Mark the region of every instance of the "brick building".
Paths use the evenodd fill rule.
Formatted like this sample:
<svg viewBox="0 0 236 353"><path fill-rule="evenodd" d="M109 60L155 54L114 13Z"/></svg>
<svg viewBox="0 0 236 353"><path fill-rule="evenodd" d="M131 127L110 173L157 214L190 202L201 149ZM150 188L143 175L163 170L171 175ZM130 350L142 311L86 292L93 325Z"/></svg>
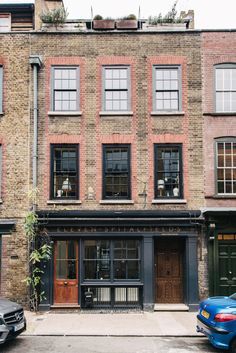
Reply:
<svg viewBox="0 0 236 353"><path fill-rule="evenodd" d="M204 158L205 180L205 208L203 213L206 220L207 238L209 243L208 247L209 265L209 286L210 294L215 295L228 295L236 291L236 206L235 198L236 188L236 126L235 122L236 102L236 87L235 83L236 77L236 35L235 31L220 31L202 33L202 60L203 82L203 109L204 131Z"/></svg>
<svg viewBox="0 0 236 353"><path fill-rule="evenodd" d="M53 245L53 256L44 268L44 289L47 298L41 303L41 310L57 306L86 307L86 292L92 293L94 308L140 307L153 311L154 305L180 303L190 310L196 309L199 298L208 294L207 240L201 209L208 218L209 212L204 207L208 200L204 196L203 136L207 136L206 118L202 110L202 69L207 70L207 52L201 56L214 32L206 33L184 28L151 28L143 21L139 21L134 29L92 30L90 21L68 22L62 27L53 30L38 21L41 2L35 2L35 24L23 31L12 27L0 35L0 79L2 113L0 121L0 136L2 164L0 219L1 249L1 294L23 301L27 298L25 284L20 281L27 275L27 243L23 229L24 218L30 206L28 191L34 184L38 189L37 211L41 228L47 232ZM11 12L0 5L0 14ZM60 1L50 1L50 6L60 4ZM209 91L209 100L203 105L212 104ZM28 7L28 19L33 5Z"/></svg>

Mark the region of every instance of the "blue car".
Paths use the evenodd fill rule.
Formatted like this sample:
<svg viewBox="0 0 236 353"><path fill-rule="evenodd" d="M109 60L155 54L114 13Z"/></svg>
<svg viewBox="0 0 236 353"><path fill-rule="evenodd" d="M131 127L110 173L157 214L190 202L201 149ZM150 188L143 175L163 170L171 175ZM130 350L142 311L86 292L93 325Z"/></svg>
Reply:
<svg viewBox="0 0 236 353"><path fill-rule="evenodd" d="M228 297L219 296L215 297L211 297L201 302L199 308L199 313L197 316L197 332L200 332L207 336L214 347L219 348L222 350L230 350L231 353L236 353L236 293Z"/></svg>

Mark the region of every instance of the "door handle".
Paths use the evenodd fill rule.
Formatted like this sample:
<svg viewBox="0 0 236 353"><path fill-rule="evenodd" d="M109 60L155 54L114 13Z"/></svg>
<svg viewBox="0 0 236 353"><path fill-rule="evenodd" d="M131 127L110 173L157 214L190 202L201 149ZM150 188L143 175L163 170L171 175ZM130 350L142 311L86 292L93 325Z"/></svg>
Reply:
<svg viewBox="0 0 236 353"><path fill-rule="evenodd" d="M69 283L65 281L64 284L65 285L67 285Z"/></svg>
<svg viewBox="0 0 236 353"><path fill-rule="evenodd" d="M229 271L229 274L232 274L232 271Z"/></svg>

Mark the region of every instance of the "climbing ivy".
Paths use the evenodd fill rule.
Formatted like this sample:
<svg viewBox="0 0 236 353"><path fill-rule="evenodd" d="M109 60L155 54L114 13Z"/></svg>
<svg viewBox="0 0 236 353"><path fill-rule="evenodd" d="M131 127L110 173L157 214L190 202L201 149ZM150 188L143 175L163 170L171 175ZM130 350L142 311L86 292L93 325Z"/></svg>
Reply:
<svg viewBox="0 0 236 353"><path fill-rule="evenodd" d="M45 292L41 290L42 284L43 284L42 277L44 273L42 268L43 263L47 262L51 257L52 250L50 245L49 238L46 232L40 232L38 226L38 216L35 211L31 211L26 215L25 220L24 227L27 238L28 236L29 250L29 276L25 278L24 282L25 281L30 290L29 298L31 311L38 311L38 307L40 302L45 298Z"/></svg>

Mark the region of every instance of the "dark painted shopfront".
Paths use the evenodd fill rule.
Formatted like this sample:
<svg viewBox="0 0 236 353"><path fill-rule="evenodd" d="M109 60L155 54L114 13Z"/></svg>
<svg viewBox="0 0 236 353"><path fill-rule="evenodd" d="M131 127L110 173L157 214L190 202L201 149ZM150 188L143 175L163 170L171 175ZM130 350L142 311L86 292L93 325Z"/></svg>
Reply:
<svg viewBox="0 0 236 353"><path fill-rule="evenodd" d="M53 255L50 261L44 265L44 289L47 298L40 305L41 310L47 310L52 307L68 306L94 309L99 308L141 308L145 310L153 310L155 303L186 303L191 311L197 308L198 302L198 272L197 249L199 235L201 231L202 219L198 211L181 212L171 211L63 211L54 212L41 211L39 217L41 228L45 229L50 238L53 249Z"/></svg>
<svg viewBox="0 0 236 353"><path fill-rule="evenodd" d="M236 292L236 209L232 210L223 210L219 208L214 210L209 209L204 212L208 231L208 245L209 267L209 287L210 295L220 295L227 296Z"/></svg>

